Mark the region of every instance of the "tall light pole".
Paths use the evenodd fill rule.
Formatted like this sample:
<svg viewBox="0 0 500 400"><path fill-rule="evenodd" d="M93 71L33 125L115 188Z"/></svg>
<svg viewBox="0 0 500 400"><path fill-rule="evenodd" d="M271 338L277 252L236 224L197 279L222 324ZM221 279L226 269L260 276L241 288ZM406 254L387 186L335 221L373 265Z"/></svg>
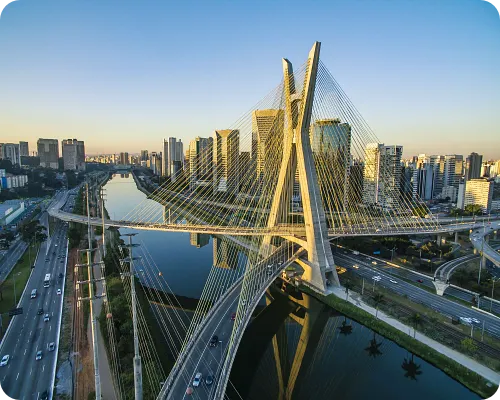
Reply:
<svg viewBox="0 0 500 400"><path fill-rule="evenodd" d="M490 312L492 311L492 307L494 296L494 294L495 282L497 278L493 277L492 280L493 284L492 289L491 299L490 306Z"/></svg>

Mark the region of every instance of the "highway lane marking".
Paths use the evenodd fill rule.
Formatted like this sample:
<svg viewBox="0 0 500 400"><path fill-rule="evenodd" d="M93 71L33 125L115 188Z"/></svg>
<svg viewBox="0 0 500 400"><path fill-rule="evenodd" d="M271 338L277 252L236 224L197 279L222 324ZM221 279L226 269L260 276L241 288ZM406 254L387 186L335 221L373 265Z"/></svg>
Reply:
<svg viewBox="0 0 500 400"><path fill-rule="evenodd" d="M31 376L33 368L31 368L30 372L30 376Z"/></svg>
<svg viewBox="0 0 500 400"><path fill-rule="evenodd" d="M25 355L27 351L27 349L25 349L24 354Z"/></svg>
<svg viewBox="0 0 500 400"><path fill-rule="evenodd" d="M16 382L17 381L19 376L19 371L16 378Z"/></svg>

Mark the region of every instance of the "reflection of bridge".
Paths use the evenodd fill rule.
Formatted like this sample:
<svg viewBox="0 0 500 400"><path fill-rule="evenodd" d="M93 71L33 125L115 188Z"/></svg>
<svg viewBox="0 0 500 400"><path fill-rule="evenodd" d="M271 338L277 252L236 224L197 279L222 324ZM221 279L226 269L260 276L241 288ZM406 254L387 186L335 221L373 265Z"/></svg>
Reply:
<svg viewBox="0 0 500 400"><path fill-rule="evenodd" d="M399 168L394 156L381 157L377 139L319 59L320 43L315 43L304 66L294 73L289 60L283 60L284 79L281 85L233 129L216 132L213 142L198 140L195 154L190 156L189 173L161 187L150 196L156 203L148 200L140 204L120 221L92 218L90 224L136 229L220 235L235 241L242 236L241 242L248 251L245 273L230 285L215 278L207 282L204 293L218 292L220 287L229 287L207 312L201 309L202 319L193 327L158 398L182 399L197 372L215 375L215 384L193 392L196 398L223 399L231 368L244 331L257 304L273 281L290 265L300 266L302 283L324 294L328 285L339 285L330 243L330 237L379 235L436 234L473 229L477 225L473 222L458 223L455 219L438 221L430 215L425 219L418 215L430 214L423 203L401 193ZM68 221L87 223L87 217L66 213L60 210L62 201L48 210L52 216ZM226 334L216 353L205 346L213 334ZM167 223L166 209L171 215L185 215L181 223ZM295 378L291 377L286 392L292 392ZM165 210L158 215L157 203L163 204ZM234 324L230 319L232 312L236 312ZM200 305L211 303L200 299ZM251 157L241 157L244 151Z"/></svg>

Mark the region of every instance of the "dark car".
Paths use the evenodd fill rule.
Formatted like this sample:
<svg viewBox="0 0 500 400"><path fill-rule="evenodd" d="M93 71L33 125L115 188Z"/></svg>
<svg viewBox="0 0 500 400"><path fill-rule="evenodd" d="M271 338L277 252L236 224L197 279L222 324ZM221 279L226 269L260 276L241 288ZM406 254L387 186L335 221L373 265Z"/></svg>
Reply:
<svg viewBox="0 0 500 400"><path fill-rule="evenodd" d="M211 375L208 375L205 379L205 383L208 387L209 386L213 383L214 379L215 378Z"/></svg>
<svg viewBox="0 0 500 400"><path fill-rule="evenodd" d="M216 347L218 342L218 336L214 335L211 339L209 343L209 347Z"/></svg>
<svg viewBox="0 0 500 400"><path fill-rule="evenodd" d="M232 313L231 316L231 321L235 321L236 315L236 313Z"/></svg>
<svg viewBox="0 0 500 400"><path fill-rule="evenodd" d="M423 283L423 280L422 279L418 279L417 282L419 283Z"/></svg>
<svg viewBox="0 0 500 400"><path fill-rule="evenodd" d="M42 315L43 313L43 308L39 308L37 313L38 315Z"/></svg>
<svg viewBox="0 0 500 400"><path fill-rule="evenodd" d="M61 279L64 277L63 273L59 273L58 277Z"/></svg>
<svg viewBox="0 0 500 400"><path fill-rule="evenodd" d="M43 392L40 397L40 400L48 400L48 392L47 390Z"/></svg>

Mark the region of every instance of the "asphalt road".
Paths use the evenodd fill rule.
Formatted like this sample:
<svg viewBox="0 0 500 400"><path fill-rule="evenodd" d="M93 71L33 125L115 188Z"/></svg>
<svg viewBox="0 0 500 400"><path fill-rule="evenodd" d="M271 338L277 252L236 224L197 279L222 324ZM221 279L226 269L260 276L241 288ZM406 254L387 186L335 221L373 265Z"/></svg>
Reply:
<svg viewBox="0 0 500 400"><path fill-rule="evenodd" d="M7 277L20 258L24 253L28 246L23 240L18 239L13 242L0 262L0 281L4 281ZM36 255L33 254L33 261Z"/></svg>
<svg viewBox="0 0 500 400"><path fill-rule="evenodd" d="M0 357L9 354L11 358L7 366L0 367L0 383L5 393L16 399L38 399L43 391L48 390L50 394L53 384L53 372L55 367L57 351L48 352L48 343L53 342L58 346L57 342L61 305L64 296L56 294L57 289L62 289L63 281L58 278L59 273L65 274L66 264L66 255L67 231L66 224L58 222L51 241L42 243L35 267L29 280L20 305L23 309L23 314L14 317L9 330L0 347ZM51 283L49 288L43 288L43 280L46 273L51 273ZM51 316L49 322L44 322L43 315L37 315L38 308L43 308L43 314L47 313ZM34 358L38 350L43 351L43 358L38 361ZM36 288L39 293L35 299L30 299L31 291ZM47 247L49 246L47 256L50 260L45 262Z"/></svg>
<svg viewBox="0 0 500 400"><path fill-rule="evenodd" d="M398 279L381 270L372 264L370 260L360 258L353 255L340 253L337 252L334 256L336 264L352 271L365 278L365 290L372 290L373 286L373 276L379 276L382 278L374 285L383 287L402 295L406 295L409 299L427 306L444 315L451 317L471 317L476 318L481 321L481 327L484 320L485 331L496 338L500 338L500 318L490 316L458 303L449 300L445 298L429 292L414 285ZM355 263L359 268L352 268ZM398 283L391 283L391 279Z"/></svg>

